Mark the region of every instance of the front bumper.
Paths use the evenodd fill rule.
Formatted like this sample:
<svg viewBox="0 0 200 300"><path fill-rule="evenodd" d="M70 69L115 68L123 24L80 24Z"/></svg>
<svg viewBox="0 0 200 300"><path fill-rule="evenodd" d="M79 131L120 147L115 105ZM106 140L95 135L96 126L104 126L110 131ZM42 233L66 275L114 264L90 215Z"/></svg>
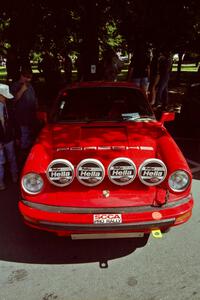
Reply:
<svg viewBox="0 0 200 300"><path fill-rule="evenodd" d="M70 235L74 233L78 234L91 233L123 233L138 232L149 233L154 229L166 230L171 227L184 223L191 217L193 204L193 199L191 193L186 197L166 204L158 207L152 206L129 207L109 208L89 208L63 207L40 204L24 200L19 201L19 208L26 224L37 229L54 232L60 235ZM102 214L120 214L121 218L121 223L112 223L94 224L94 216Z"/></svg>

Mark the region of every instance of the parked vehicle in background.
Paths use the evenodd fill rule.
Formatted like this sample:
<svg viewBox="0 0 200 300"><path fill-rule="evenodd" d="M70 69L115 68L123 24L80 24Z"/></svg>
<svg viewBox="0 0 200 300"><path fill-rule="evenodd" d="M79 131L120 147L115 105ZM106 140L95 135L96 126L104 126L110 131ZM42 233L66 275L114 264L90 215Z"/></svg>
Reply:
<svg viewBox="0 0 200 300"><path fill-rule="evenodd" d="M174 54L173 55L173 63L178 63L179 59L179 55L180 54L176 53ZM185 54L185 52L182 56L182 61L183 61Z"/></svg>

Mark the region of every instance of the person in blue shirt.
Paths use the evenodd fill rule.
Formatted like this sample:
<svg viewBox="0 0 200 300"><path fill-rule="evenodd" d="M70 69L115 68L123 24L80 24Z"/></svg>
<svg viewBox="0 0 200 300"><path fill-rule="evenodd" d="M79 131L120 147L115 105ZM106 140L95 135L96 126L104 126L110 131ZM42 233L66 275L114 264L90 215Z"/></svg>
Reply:
<svg viewBox="0 0 200 300"><path fill-rule="evenodd" d="M15 114L16 120L19 126L20 126L21 134L20 146L21 150L29 150L32 145L33 141L33 129L35 125L37 120L36 115L38 104L36 94L34 89L31 83L32 78L32 74L31 70L22 70L20 76L19 80L13 83L10 88L11 92L14 96L15 108Z"/></svg>

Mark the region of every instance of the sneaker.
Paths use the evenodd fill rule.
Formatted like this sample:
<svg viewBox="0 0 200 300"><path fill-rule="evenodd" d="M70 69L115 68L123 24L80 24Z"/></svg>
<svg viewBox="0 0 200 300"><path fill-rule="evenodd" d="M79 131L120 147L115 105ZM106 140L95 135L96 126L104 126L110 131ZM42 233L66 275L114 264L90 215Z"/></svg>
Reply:
<svg viewBox="0 0 200 300"><path fill-rule="evenodd" d="M6 189L6 185L4 183L0 183L0 191L2 191Z"/></svg>

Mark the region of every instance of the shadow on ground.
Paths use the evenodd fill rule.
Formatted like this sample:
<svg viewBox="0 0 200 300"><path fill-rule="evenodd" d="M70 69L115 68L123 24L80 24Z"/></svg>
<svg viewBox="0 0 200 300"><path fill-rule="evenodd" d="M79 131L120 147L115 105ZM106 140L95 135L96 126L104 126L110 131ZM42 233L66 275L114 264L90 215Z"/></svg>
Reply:
<svg viewBox="0 0 200 300"><path fill-rule="evenodd" d="M1 193L0 209L1 213L0 224L0 260L25 263L50 264L70 264L75 263L98 262L103 263L113 259L119 258L130 254L135 251L138 247L144 247L149 238L127 239L94 240L73 241L69 238L58 237L52 234L32 229L23 224L17 205L19 197L19 193L15 185L10 184L7 190Z"/></svg>

